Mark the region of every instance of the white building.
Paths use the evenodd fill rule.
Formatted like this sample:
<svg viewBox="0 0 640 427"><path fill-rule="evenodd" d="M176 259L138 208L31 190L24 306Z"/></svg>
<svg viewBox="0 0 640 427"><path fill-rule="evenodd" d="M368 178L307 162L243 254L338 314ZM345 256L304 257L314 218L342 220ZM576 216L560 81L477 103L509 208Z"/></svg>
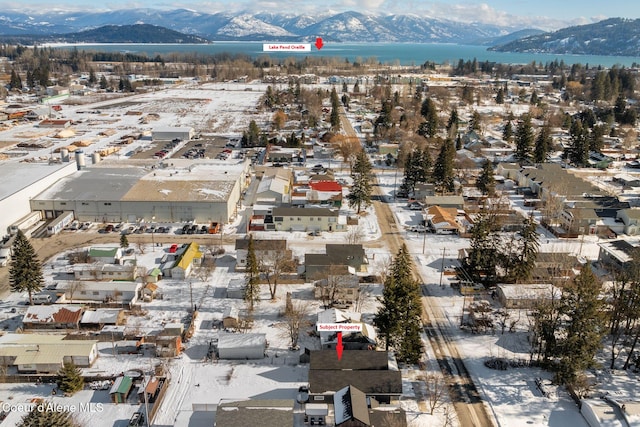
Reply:
<svg viewBox="0 0 640 427"><path fill-rule="evenodd" d="M158 169L156 161L123 162L105 161L89 166L69 177L62 179L45 191L34 197L30 202L31 210L44 212L46 217L52 217L54 212L73 211L76 218L81 221L104 222L135 222L139 221L176 222L195 221L201 223L226 222L235 215L242 191L246 188L250 164L248 160L226 161L204 159L195 161L186 159L171 159L171 163L162 163Z"/></svg>
<svg viewBox="0 0 640 427"><path fill-rule="evenodd" d="M184 140L189 140L193 138L195 134L195 130L191 127L159 127L152 130L152 140L156 141L159 140L166 140L171 141L175 139Z"/></svg>
<svg viewBox="0 0 640 427"><path fill-rule="evenodd" d="M266 334L254 333L245 334L221 333L218 339L218 357L221 359L260 359L264 358L264 354L266 347Z"/></svg>

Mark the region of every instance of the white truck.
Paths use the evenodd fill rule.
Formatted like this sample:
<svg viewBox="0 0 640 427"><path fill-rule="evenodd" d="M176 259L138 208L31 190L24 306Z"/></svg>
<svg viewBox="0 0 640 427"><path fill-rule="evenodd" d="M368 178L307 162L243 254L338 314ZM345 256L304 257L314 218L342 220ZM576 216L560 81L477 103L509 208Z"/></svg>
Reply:
<svg viewBox="0 0 640 427"><path fill-rule="evenodd" d="M20 230L28 237L30 237L30 232L32 228L42 220L42 213L39 211L34 211L25 216L8 227L8 234L11 236L15 235Z"/></svg>

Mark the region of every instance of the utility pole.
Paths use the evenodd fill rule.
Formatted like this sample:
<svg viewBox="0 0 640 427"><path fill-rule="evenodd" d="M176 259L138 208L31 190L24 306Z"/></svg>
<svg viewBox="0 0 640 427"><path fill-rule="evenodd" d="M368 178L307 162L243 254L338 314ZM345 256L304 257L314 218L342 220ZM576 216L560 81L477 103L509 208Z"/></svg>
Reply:
<svg viewBox="0 0 640 427"><path fill-rule="evenodd" d="M440 280L440 287L444 286L442 282L443 278L444 267L444 263L446 248L443 248L442 253L441 265Z"/></svg>

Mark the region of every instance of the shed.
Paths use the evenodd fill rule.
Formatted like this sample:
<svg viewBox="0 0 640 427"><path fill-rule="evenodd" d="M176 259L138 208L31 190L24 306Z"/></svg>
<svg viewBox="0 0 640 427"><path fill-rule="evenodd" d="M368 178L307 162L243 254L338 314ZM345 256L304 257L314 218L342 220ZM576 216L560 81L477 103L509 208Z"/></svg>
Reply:
<svg viewBox="0 0 640 427"><path fill-rule="evenodd" d="M182 342L180 336L162 335L156 337L156 357L176 357L181 353L182 349Z"/></svg>
<svg viewBox="0 0 640 427"><path fill-rule="evenodd" d="M222 333L218 339L218 351L220 359L260 359L264 358L264 353L267 345L266 334L254 333L244 334Z"/></svg>
<svg viewBox="0 0 640 427"><path fill-rule="evenodd" d="M132 378L125 376L121 376L116 378L109 392L112 402L116 404L121 403L125 403L130 392L132 387Z"/></svg>
<svg viewBox="0 0 640 427"><path fill-rule="evenodd" d="M496 295L498 299L505 308L532 308L538 303L542 301L550 301L554 299L559 300L561 293L560 289L551 284L499 284L496 288Z"/></svg>
<svg viewBox="0 0 640 427"><path fill-rule="evenodd" d="M223 326L226 330L226 328L237 328L239 321L239 310L235 307L226 307L223 316Z"/></svg>
<svg viewBox="0 0 640 427"><path fill-rule="evenodd" d="M157 283L162 277L162 271L159 267L154 267L148 271L144 280L148 283Z"/></svg>
<svg viewBox="0 0 640 427"><path fill-rule="evenodd" d="M143 295L143 300L147 302L151 301L157 297L157 293L158 287L155 283L147 283L143 289L142 291Z"/></svg>

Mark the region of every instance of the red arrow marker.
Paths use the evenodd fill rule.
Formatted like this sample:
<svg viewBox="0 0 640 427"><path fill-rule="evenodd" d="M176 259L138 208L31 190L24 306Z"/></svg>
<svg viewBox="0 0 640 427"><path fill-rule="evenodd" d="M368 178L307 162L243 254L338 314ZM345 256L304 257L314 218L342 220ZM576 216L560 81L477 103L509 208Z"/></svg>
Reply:
<svg viewBox="0 0 640 427"><path fill-rule="evenodd" d="M342 355L343 351L342 337L342 333L343 332L339 331L337 333L337 344L336 348L338 359L339 360L341 360Z"/></svg>
<svg viewBox="0 0 640 427"><path fill-rule="evenodd" d="M319 50L324 46L323 41L321 37L317 37L316 40L315 45L318 50Z"/></svg>

